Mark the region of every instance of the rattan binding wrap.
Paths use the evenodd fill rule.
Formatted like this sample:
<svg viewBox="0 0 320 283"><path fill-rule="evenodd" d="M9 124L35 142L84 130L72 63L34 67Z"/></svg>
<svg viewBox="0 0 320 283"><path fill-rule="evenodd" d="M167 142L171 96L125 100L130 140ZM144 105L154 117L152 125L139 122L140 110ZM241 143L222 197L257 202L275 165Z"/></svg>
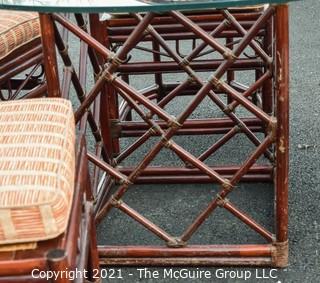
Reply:
<svg viewBox="0 0 320 283"><path fill-rule="evenodd" d="M0 240L0 244L8 244L32 242L54 238L66 230L73 196L75 167L75 132L74 117L70 101L58 98L54 99L43 98L38 99L4 102L0 102Z"/></svg>

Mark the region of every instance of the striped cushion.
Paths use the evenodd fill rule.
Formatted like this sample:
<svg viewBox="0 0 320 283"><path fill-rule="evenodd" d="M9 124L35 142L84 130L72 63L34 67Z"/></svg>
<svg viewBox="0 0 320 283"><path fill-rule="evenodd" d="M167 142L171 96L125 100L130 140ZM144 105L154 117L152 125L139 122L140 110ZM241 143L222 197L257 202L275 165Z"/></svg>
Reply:
<svg viewBox="0 0 320 283"><path fill-rule="evenodd" d="M74 117L70 101L59 98L44 98L38 99L13 101L0 103L0 244L8 244L39 241L54 238L66 230L73 197L75 168L75 132Z"/></svg>
<svg viewBox="0 0 320 283"><path fill-rule="evenodd" d="M38 17L38 13L28 12L19 12L3 10L0 10L0 59L4 58L7 55L16 49L36 38L40 36L40 26Z"/></svg>

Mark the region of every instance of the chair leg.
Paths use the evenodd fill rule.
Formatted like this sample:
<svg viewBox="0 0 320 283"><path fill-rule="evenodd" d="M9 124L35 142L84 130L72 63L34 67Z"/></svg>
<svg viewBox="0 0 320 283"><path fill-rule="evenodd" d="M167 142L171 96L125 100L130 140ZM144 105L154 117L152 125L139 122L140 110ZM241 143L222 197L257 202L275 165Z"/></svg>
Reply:
<svg viewBox="0 0 320 283"><path fill-rule="evenodd" d="M93 282L101 282L101 278L97 278L100 273L101 272L97 272L99 269L99 257L97 248L96 229L96 227L92 211L90 217L91 225L89 251L88 261L89 279Z"/></svg>
<svg viewBox="0 0 320 283"><path fill-rule="evenodd" d="M87 262L88 278L91 282L99 282L101 281L99 277L100 272L98 272L99 268L99 258L97 248L96 229L94 217L93 212L93 207L94 206L90 205L89 214L89 221L88 225L89 229L89 236L88 234L89 240L89 249ZM86 175L87 175L86 182L86 186L85 190L86 194L86 199L90 201L92 203L94 200L94 196L93 196L91 184L90 177L88 169L88 162L87 157L85 157L86 167L87 170Z"/></svg>
<svg viewBox="0 0 320 283"><path fill-rule="evenodd" d="M61 249L53 249L48 252L47 257L47 261L49 270L54 272L54 273L60 275L53 279L53 282L60 283L65 283L70 282L66 273L63 273L63 271L67 271L68 269L67 257L65 251Z"/></svg>

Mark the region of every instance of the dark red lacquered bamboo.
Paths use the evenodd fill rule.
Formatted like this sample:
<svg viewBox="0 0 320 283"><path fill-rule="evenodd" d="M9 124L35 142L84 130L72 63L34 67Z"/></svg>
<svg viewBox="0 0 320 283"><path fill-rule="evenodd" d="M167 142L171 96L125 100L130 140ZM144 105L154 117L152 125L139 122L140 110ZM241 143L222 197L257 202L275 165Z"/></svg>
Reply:
<svg viewBox="0 0 320 283"><path fill-rule="evenodd" d="M21 56L21 54L14 59L16 60L8 60L7 62L3 62L0 67L0 73L2 74L7 72L20 65L26 61L30 59L33 59L38 55L42 53L42 46L40 45L35 45L37 46L32 46L31 45L30 50L26 50Z"/></svg>
<svg viewBox="0 0 320 283"><path fill-rule="evenodd" d="M118 201L117 203L116 201L115 207L126 213L128 215L141 224L146 228L152 232L157 236L163 240L167 242L174 242L175 240L173 237L146 218L136 211L123 202L122 201Z"/></svg>
<svg viewBox="0 0 320 283"><path fill-rule="evenodd" d="M43 58L43 54L39 54L37 55L36 55L29 60L23 60L23 62L19 63L18 59L17 61L18 61L16 66L11 66L13 67L7 70L1 71L0 70L1 74L0 79L0 84L2 84L9 80L11 78L15 76L25 70L33 66L42 62Z"/></svg>
<svg viewBox="0 0 320 283"><path fill-rule="evenodd" d="M234 175L230 181L231 186L232 187L228 186L224 188L219 192L218 197L214 198L205 209L194 221L186 230L183 234L181 238L183 241L187 241L207 218L218 205L218 201L221 199L223 200L231 191L233 186L240 181L241 177L246 173L255 162L260 155L270 146L271 142L270 137L267 137L263 143L259 146L257 148L244 163L240 168Z"/></svg>
<svg viewBox="0 0 320 283"><path fill-rule="evenodd" d="M273 262L271 258L267 257L246 257L240 256L238 257L197 257L189 258L191 257L165 258L166 257L160 258L137 258L133 257L127 258L110 258L104 259L103 257L100 261L100 265L115 266L142 266L144 267L149 266L160 267L175 266L179 267L186 266L186 267L191 266L205 267L212 266L237 266L241 267L246 266L273 266Z"/></svg>
<svg viewBox="0 0 320 283"><path fill-rule="evenodd" d="M111 124L112 119L119 119L118 110L118 102L116 94L114 89L111 84L107 83L101 88L101 94L95 99L94 104L94 108L97 114L97 120L100 125L104 141L103 144L106 144L106 148L108 152L108 154L111 158L119 153L119 141L116 139L112 139L109 133L109 128ZM95 14L89 15L90 27L90 32L93 37L102 44L110 50L110 45L108 40L108 36L106 26L99 23L99 15ZM97 59L100 66L104 66L107 62L105 58L97 53ZM97 73L96 78L100 75ZM104 109L104 111L100 111L100 109Z"/></svg>
<svg viewBox="0 0 320 283"><path fill-rule="evenodd" d="M275 179L276 201L276 222L278 249L279 252L276 264L281 267L286 266L288 261L288 185L289 163L289 33L288 28L289 24L288 7L287 5L281 5L276 7L275 24L275 30L276 46L275 50L276 64L276 71L275 75L276 83L276 93L277 107L276 112L277 122L276 145L276 175Z"/></svg>
<svg viewBox="0 0 320 283"><path fill-rule="evenodd" d="M265 112L271 115L273 110L273 81L271 76L264 84L262 90L262 106ZM264 44L264 48L269 56L272 56L273 48L273 24L272 19L269 19L266 24L267 25L266 32L263 43ZM273 69L272 70L273 66L269 66L269 72L272 73Z"/></svg>
<svg viewBox="0 0 320 283"><path fill-rule="evenodd" d="M198 93L197 97L193 102L199 104L203 98L203 96L208 90L209 94L209 97L217 104L219 108L227 114L231 119L235 120L255 145L259 145L260 141L256 137L235 115L235 114L224 111L226 109L226 105L218 98L216 94L212 93L208 88L211 87L210 82L204 84L190 67L188 61L189 60L182 59L179 55L172 51L166 43L161 37L154 29L150 27L149 32L172 57L181 67L181 68L187 72L192 79L204 87ZM222 82L219 82L219 86L228 91L227 93L232 95L232 97L236 97L236 100L240 100L242 104L262 119L264 119L269 122L270 118L266 114L253 104L246 100L240 95L238 94L226 84ZM235 51L235 54L240 54L243 50L245 48L244 41L250 41L247 39L254 35L254 31L267 20L264 17L259 23L254 25L243 41L241 41ZM176 14L176 12L172 12L175 16L180 18L182 22L185 20L184 24L190 24L185 17L180 14ZM267 152L268 158L272 159L271 153ZM190 112L186 111L182 115L190 115ZM196 52L200 52L203 45L201 45L199 49L196 50ZM186 118L181 115L178 120L182 119L182 121ZM219 32L219 25L214 32ZM222 76L224 73L217 73L216 75ZM140 16L136 15L137 19L142 20ZM219 77L213 76L212 79L219 79ZM206 36L203 36L202 40L206 40ZM191 56L193 56L197 53L193 52ZM230 57L229 59L225 62L230 62ZM191 113L193 111L191 107L190 109ZM224 67L227 68L228 64ZM230 52L227 49L226 52Z"/></svg>
<svg viewBox="0 0 320 283"><path fill-rule="evenodd" d="M56 52L55 48L51 48L55 45L55 37L54 28L52 20L52 15L40 13L39 18L41 26L41 33L43 52L46 57L44 61L44 65L47 84L47 88L49 96L56 97L60 97L61 95L59 84L58 66L57 65Z"/></svg>
<svg viewBox="0 0 320 283"><path fill-rule="evenodd" d="M173 17L179 22L183 25L188 28L195 34L201 38L208 44L222 55L224 55L227 51L228 53L228 49L226 48L220 43L212 37L206 33L203 29L196 25L188 18L179 12L175 11L171 11L170 14Z"/></svg>
<svg viewBox="0 0 320 283"><path fill-rule="evenodd" d="M255 257L267 257L271 255L272 245L268 244L263 245L191 245L177 249L169 249L165 247L157 246L98 246L99 254L102 257L108 258L119 257L133 257L140 258L147 257L145 258L164 257L217 257L222 256L234 257L238 256Z"/></svg>
<svg viewBox="0 0 320 283"><path fill-rule="evenodd" d="M164 61L162 62L142 62L130 63L120 66L118 70L122 73L127 74L134 72L137 74L160 74L164 71L170 73L177 73L181 71L181 67L177 63L168 61ZM229 70L244 70L242 71L251 70L263 66L263 62L258 59L251 59L241 58L232 64ZM214 60L197 60L190 62L190 66L193 70L200 71L206 71L209 69L216 69L224 61L219 59Z"/></svg>
<svg viewBox="0 0 320 283"><path fill-rule="evenodd" d="M262 75L259 79L246 90L244 92L242 95L245 97L247 97L251 95L259 88L268 80L270 79L272 75L271 72L267 71L266 73ZM228 108L233 111L239 104L239 102L238 101L234 101L228 105ZM269 114L271 113L265 112Z"/></svg>
<svg viewBox="0 0 320 283"><path fill-rule="evenodd" d="M73 33L78 37L80 38L89 45L106 58L108 58L112 57L112 52L108 50L105 46L100 43L83 30L78 28L77 26L66 19L61 15L57 14L53 14L52 17L64 27Z"/></svg>
<svg viewBox="0 0 320 283"><path fill-rule="evenodd" d="M152 25L159 34L178 33L185 33L189 31L185 26L178 23L174 23L170 24ZM134 29L135 26L124 26L122 27L109 27L108 30L109 35L112 36L127 35L131 34ZM197 25L204 30L204 31L209 32L216 28L223 20L219 20L221 21L212 21L202 22ZM239 30L241 29L237 28L233 29L233 31L237 30L240 34L244 31L248 30L254 23L254 21L242 21L240 26L244 29L240 32ZM228 30L232 30L233 27L229 27Z"/></svg>
<svg viewBox="0 0 320 283"><path fill-rule="evenodd" d="M235 206L228 200L222 204L223 208L224 208L234 215L263 237L268 241L272 243L274 240L274 235L259 224L248 215L240 210Z"/></svg>
<svg viewBox="0 0 320 283"><path fill-rule="evenodd" d="M203 11L200 13L195 12L194 14L186 12L185 15L191 20L197 23L202 22L220 22L224 19L220 12L217 12L213 10L208 11ZM116 17L109 20L109 27L116 27L135 26L137 22L135 18L131 17ZM233 15L239 22L244 21L256 21L262 13L260 12L252 11L246 12L242 9L241 13L235 11L231 9ZM154 17L151 23L153 25L165 25L178 24L173 18L169 16L164 14L164 15Z"/></svg>
<svg viewBox="0 0 320 283"><path fill-rule="evenodd" d="M134 184L210 184L217 183L205 174L201 175L174 175L176 176L171 175L151 176L139 176ZM240 181L246 183L258 183L256 182L265 183L269 183L273 181L273 176L269 174L249 174L243 176ZM221 177L227 179L231 179L233 175L231 174L224 174L220 173Z"/></svg>
<svg viewBox="0 0 320 283"><path fill-rule="evenodd" d="M233 137L238 133L239 133L240 129L237 125L236 127L234 127L224 136L215 143L208 149L197 158L202 161L203 161L210 157L210 156L226 143Z"/></svg>
<svg viewBox="0 0 320 283"><path fill-rule="evenodd" d="M85 128L83 124L89 116L86 110L96 101L93 114L95 122L99 120L106 137L117 142L124 136L139 136L125 150L107 145L111 158L100 160L100 144L96 144L96 155L88 154L89 159L95 166L94 177L99 178L98 167L106 172L102 180L93 180L94 187L102 186L96 194L95 217L99 222L112 207L119 209L163 240L168 247L158 247L138 246L134 247L108 246L100 248L101 263L112 265L165 265L170 264L191 265L269 265L284 266L287 253L287 188L282 189L287 179L288 92L288 41L286 28L288 16L286 6L271 6L265 10L256 9L202 12L198 15L171 11L166 15L155 15L151 13L120 16L100 25L96 15L91 16L91 22L97 25L90 30L98 40L91 39L83 27L83 18L78 14L76 18L83 31L59 15L54 15L55 19L70 30L89 45L88 52L96 73L96 83L83 102L75 115L77 121L81 121L82 134ZM190 182L216 182L220 185L219 192L179 238L173 237L122 201L122 197L132 184L147 183ZM205 220L219 206L223 207L268 241L269 245L215 246L188 246L187 242ZM274 175L276 181L277 207L277 225L276 236L268 231L250 216L226 199L240 181L270 181ZM209 166L203 162L238 133L244 133L257 148L250 153L243 164L235 166ZM172 140L177 134L208 134L225 133L222 137L197 158ZM189 118L206 96L229 118L225 119L208 118L197 120ZM155 167L149 165L164 146L175 152L186 166L181 168ZM122 167L121 163L153 136L161 137L138 164L132 167ZM143 47L145 51L152 53L152 62L127 62L128 56L138 43L152 40L152 49ZM191 95L190 103L174 118L164 107L180 95ZM154 74L154 87L138 91L130 85L132 75ZM235 73L244 70L255 70L255 82L247 86L236 81ZM161 73L184 72L190 77L180 83L166 83ZM200 38L203 42L196 46L193 40L191 54L181 55L180 40ZM241 118L233 112L240 105L254 114L254 118ZM99 97L107 84L113 97L102 105ZM271 86L276 82L276 98L277 120L270 116L274 110ZM205 61L200 56L212 54L216 50L225 58ZM271 161L271 165L254 165L259 157L264 154ZM249 45L259 58L246 58L244 52ZM214 74L207 81L200 78L198 71L209 71ZM262 109L257 104L255 96L262 88ZM269 45L276 45L276 51L284 49L277 60ZM111 45L119 43L124 44L115 53L110 51ZM133 121L133 109L143 121ZM104 108L114 113L106 116L100 115ZM264 132L266 136L260 141L255 132ZM167 39L174 40L175 52L168 44ZM276 160L270 146L276 142ZM264 42L261 46L256 43L257 37L263 37ZM228 94L229 102L225 103L221 94ZM116 102L119 95L124 99L120 106ZM228 44L224 45L217 38L224 38ZM168 61L161 61L161 56L169 57ZM120 179L120 185L115 183L112 178ZM221 80L227 73L227 83ZM111 190L112 185L119 185L115 190ZM274 25L274 12L277 20ZM270 32L275 29L275 36ZM151 99L158 99L154 104Z"/></svg>
<svg viewBox="0 0 320 283"><path fill-rule="evenodd" d="M70 88L71 84L72 70L70 67L66 67L65 65L63 72L63 79L61 85L61 97L67 99L69 98Z"/></svg>
<svg viewBox="0 0 320 283"><path fill-rule="evenodd" d="M225 10L221 10L222 14L225 16L229 23L230 23L236 28L238 32L242 34L242 36L245 36L247 32L245 29L245 26L240 24L232 15L229 11ZM260 57L269 64L271 64L272 60L272 58L266 54L264 50L259 46L257 42L253 41L252 40L249 44Z"/></svg>

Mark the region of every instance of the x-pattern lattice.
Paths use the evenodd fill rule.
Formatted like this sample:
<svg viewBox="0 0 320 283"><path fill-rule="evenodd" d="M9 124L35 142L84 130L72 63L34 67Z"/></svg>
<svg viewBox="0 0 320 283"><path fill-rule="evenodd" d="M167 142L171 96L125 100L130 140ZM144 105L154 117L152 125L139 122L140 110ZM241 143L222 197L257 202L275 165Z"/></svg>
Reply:
<svg viewBox="0 0 320 283"><path fill-rule="evenodd" d="M117 190L100 211L97 218L101 219L111 207L116 207L126 213L162 239L166 241L169 246L180 246L185 244L198 228L217 206L223 207L271 242L274 236L257 223L248 215L238 209L226 198L243 176L263 153L272 160L272 156L268 149L273 141L274 136L275 120L246 98L253 94L271 74L267 73L244 93L240 93L223 81L221 79L227 70L238 58L247 46L251 46L258 55L268 64L272 64L272 60L254 40L257 30L271 17L273 10L268 8L253 27L247 33L227 10L221 11L226 19L209 35L191 22L188 18L178 12L171 12L170 15L183 25L187 27L205 41L197 46L189 55L183 58L169 47L161 36L150 24L154 15L150 13L143 18L138 14L134 15L140 23L118 52L109 56L109 61L98 80L97 85L101 84L105 80L112 84L117 91L150 127L148 131L134 143L134 150L155 134L160 135L160 140L134 169L129 176L123 175L105 164L104 168L115 177L120 179L122 183ZM142 173L163 147L167 147L177 154L181 159L197 168L221 185L221 190L181 236L177 238L170 235L123 202L121 198ZM224 178L203 162L208 153L197 158L175 143L172 138L199 104L207 96L237 125L227 133L223 139L225 140L241 130L257 148L234 175L230 180ZM137 91L114 75L130 51L146 33L152 36L159 44L179 65L189 76L187 80L177 87L156 105L151 102ZM210 76L207 82L202 81L189 64L208 44L219 52L225 59L214 74ZM201 88L187 107L178 117L173 117L162 108L183 89L193 82L199 84ZM271 128L269 135L261 142L246 125L233 111L240 104ZM233 51L220 44L214 36L222 31L227 25L232 25L244 36ZM235 100L227 106L213 90L222 90ZM156 114L167 123L168 129L164 131L152 118ZM139 105L142 105L151 112L145 114ZM85 102L78 112L78 117L84 107ZM123 159L124 155L119 156L117 162Z"/></svg>
<svg viewBox="0 0 320 283"><path fill-rule="evenodd" d="M150 128L127 149L114 159L103 150L104 161L92 154L88 154L89 160L112 176L120 181L120 185L112 196L103 203L97 215L97 221L101 220L112 207L116 207L134 219L166 242L168 246L175 247L184 246L204 221L218 206L226 209L270 242L274 241L274 236L248 215L241 211L227 199L228 194L232 192L236 185L254 164L259 157L263 154L272 161L274 157L268 149L273 142L275 137L276 119L263 111L248 98L256 92L271 75L271 71L267 70L260 78L242 94L221 79L227 70L233 65L248 46L272 69L273 60L260 46L255 40L257 33L260 29L273 14L273 7L267 9L247 32L227 10L220 10L225 19L209 34L203 30L180 12L173 11L169 13L171 17L198 36L203 42L194 48L190 54L182 58L178 52L171 49L163 38L150 23L156 14L148 13L143 17L137 13L133 15L139 23L122 46L114 53L101 45L95 46L96 51L108 60L101 70L94 52L90 47L89 55L97 77L95 85L86 96L82 87L84 79L84 75L80 73L80 80L75 73L65 47L57 29L56 28L57 45L66 66L72 69L69 80L73 82L79 97L82 103L75 115L77 122L87 110L87 118L97 142L103 139L98 126L89 107L106 83L112 86L116 91L136 112ZM122 197L164 147L170 149L186 163L196 168L220 184L220 190L207 206L196 218L180 237L173 237L122 201ZM189 77L156 104L152 102L143 94L133 88L116 75L118 69L126 60L129 53L145 35L151 36L179 66ZM236 124L219 141L198 157L192 155L172 140L174 136L205 97L209 97L214 104ZM204 160L239 132L244 133L256 148L230 179L225 178L203 162ZM220 65L207 81L203 81L196 72L191 68L190 64L208 45L221 54L224 59ZM132 153L154 135L159 135L160 139L128 176L121 173L114 167ZM176 117L170 115L163 108L182 91L195 82L200 88L186 108ZM238 104L242 106L263 122L270 131L262 142L257 137L234 111ZM232 50L220 43L215 37L231 25L243 36ZM227 104L216 94L217 90L222 91L232 98L232 102ZM66 22L60 15L54 15L55 19L68 28L72 30L72 24ZM154 119L155 114L166 123L167 129L163 129ZM80 34L85 42L85 34L73 29ZM78 14L78 23L84 24ZM141 105L150 112L145 113Z"/></svg>
<svg viewBox="0 0 320 283"><path fill-rule="evenodd" d="M287 266L288 252L288 203L289 71L288 5L274 5L220 10L172 12L158 14L153 12L127 15L113 15L110 20L100 23L98 14L90 14L88 28L82 14L74 14L77 24L61 15L40 13L44 61L48 95L68 97L71 83L82 105L74 113L81 134L91 133L96 141L94 150L86 155L93 165L91 173L93 178L92 184L87 186L88 191L92 190L95 201L95 214L98 221L113 207L117 207L166 242L168 247L144 245L138 246L105 245L98 247L101 264L114 265L217 265L264 265L282 267ZM158 183L198 183L207 182L220 184L217 193L180 237L170 235L122 201L122 197L133 184ZM187 242L206 219L219 206L223 207L265 238L268 243L260 244L192 245ZM238 209L227 198L240 181L273 181L275 190L275 235L269 232L248 215ZM206 159L239 133L247 138L256 147L242 164L208 166ZM221 138L197 157L174 142L176 135L206 135L223 134ZM75 71L68 52L66 31L55 28L56 22L80 40L79 72ZM151 163L166 146L186 164L179 167L155 166ZM137 166L121 166L123 162L142 145L147 145L152 135L160 138ZM222 111L225 118L193 118L206 98ZM130 57L134 48L143 48L139 43L151 42L152 60L145 62L131 62ZM191 101L180 114L174 117L164 107L176 97L190 95ZM155 84L138 91L129 85L132 76L151 73ZM256 80L247 87L235 80L235 73L254 70ZM189 78L179 84L164 81L165 73L186 73ZM54 42L58 48L65 66L62 84L60 82ZM188 56L180 50L179 42L192 39L192 50ZM121 137L139 137L123 151L120 146ZM95 81L94 86L87 91L86 80L92 68ZM265 165L255 161L264 154L271 162ZM239 106L251 115L243 118L241 110L233 111ZM132 120L131 111L136 112L143 120ZM209 79L204 80L201 73L213 71ZM176 49L165 46L168 41L176 42ZM213 58L204 61L202 57L214 52ZM156 7L148 6L148 10L157 11ZM87 69L89 60L92 66ZM227 95L227 101L221 96Z"/></svg>

